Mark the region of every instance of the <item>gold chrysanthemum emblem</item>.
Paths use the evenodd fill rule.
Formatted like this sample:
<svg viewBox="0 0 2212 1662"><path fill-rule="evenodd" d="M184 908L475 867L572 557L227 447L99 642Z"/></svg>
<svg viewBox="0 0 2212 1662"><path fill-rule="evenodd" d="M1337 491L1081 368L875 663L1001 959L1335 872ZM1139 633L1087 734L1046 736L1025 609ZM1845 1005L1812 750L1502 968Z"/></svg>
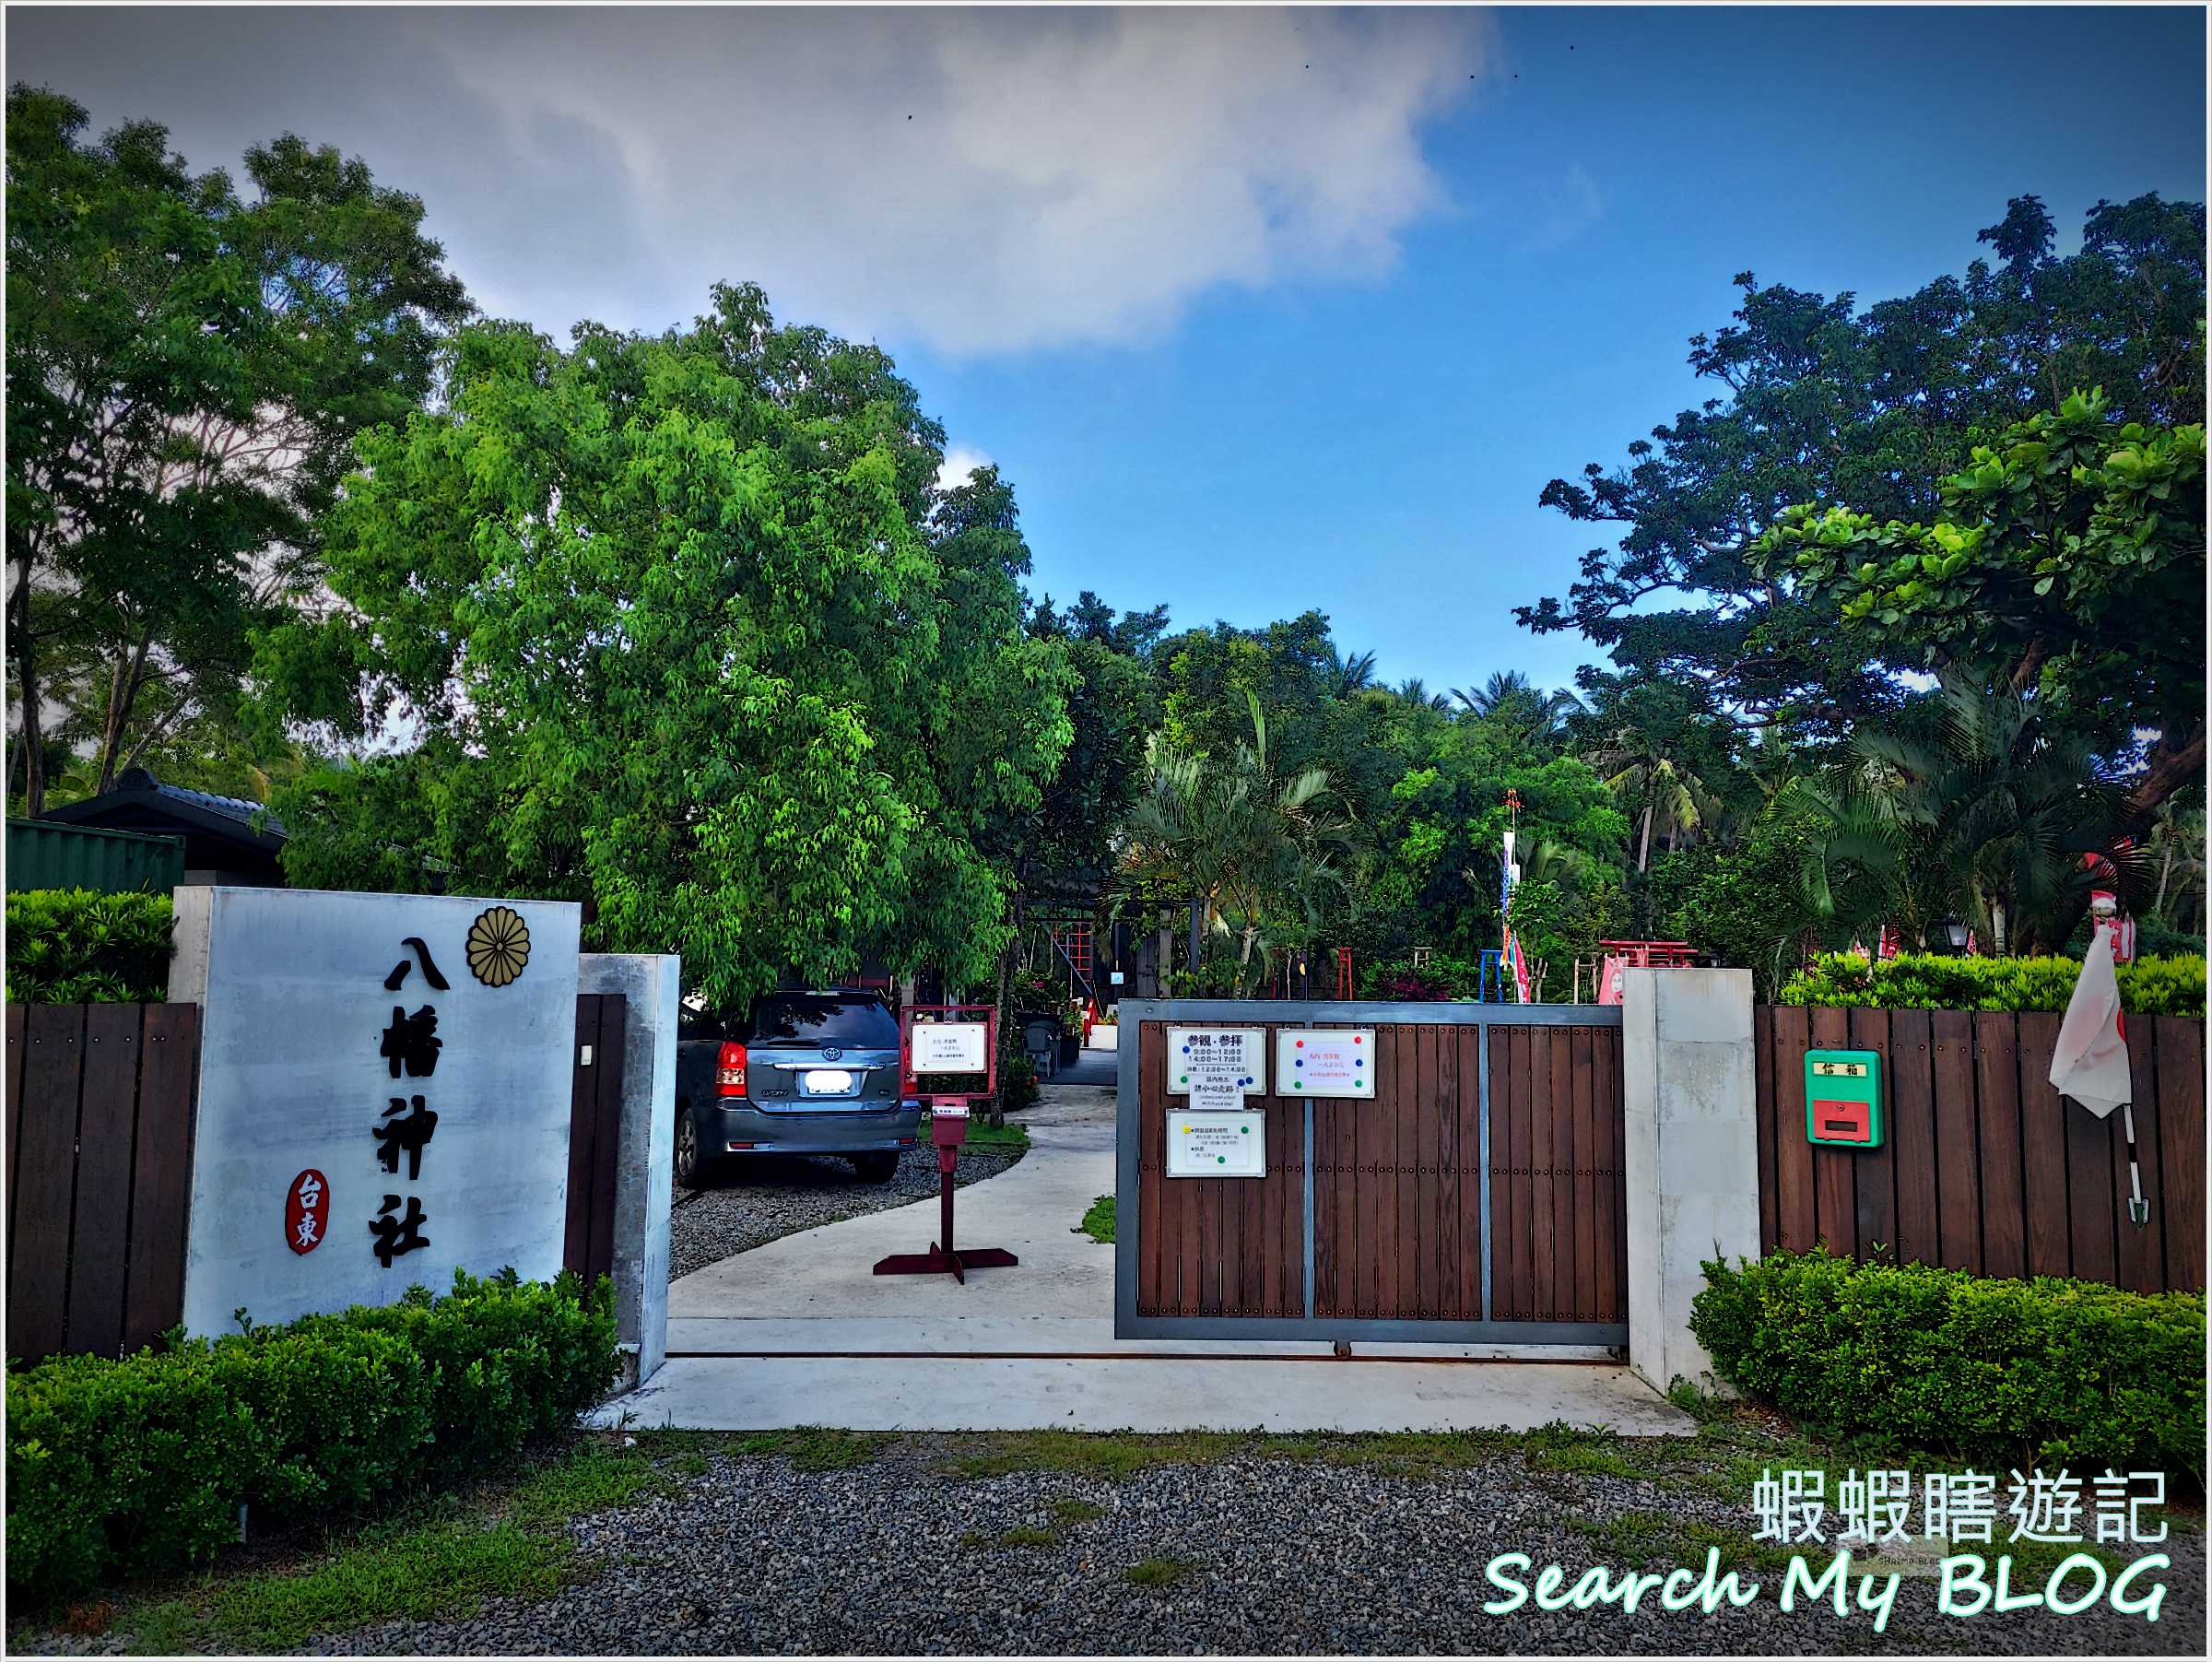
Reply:
<svg viewBox="0 0 2212 1662"><path fill-rule="evenodd" d="M466 937L466 958L472 971L480 982L493 987L508 985L521 973L528 960L530 949L529 932L524 919L511 908L497 905L485 911L473 924Z"/></svg>

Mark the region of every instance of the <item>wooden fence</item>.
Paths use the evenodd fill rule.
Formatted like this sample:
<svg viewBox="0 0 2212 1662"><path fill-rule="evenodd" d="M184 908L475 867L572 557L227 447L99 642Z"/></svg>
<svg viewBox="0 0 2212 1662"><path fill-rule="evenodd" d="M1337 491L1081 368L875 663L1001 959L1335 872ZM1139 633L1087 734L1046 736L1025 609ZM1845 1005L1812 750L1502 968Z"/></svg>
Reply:
<svg viewBox="0 0 2212 1662"><path fill-rule="evenodd" d="M2148 1226L2130 1222L2127 1152L2121 1113L2100 1121L2049 1086L2048 1073L2062 1018L2058 1014L1759 1007L1755 1011L1762 1248L1803 1250L1824 1239L1832 1251L1864 1259L1887 1247L1900 1263L1924 1262L1996 1277L2070 1276L2143 1291L2204 1288L2206 1240L2204 1022L2193 1019L2127 1017L2125 1025L2134 1079L2134 1117ZM1810 1146L1805 1135L1804 1055L1808 1048L1876 1050L1885 1056L1887 1131L1882 1148L1865 1151Z"/></svg>
<svg viewBox="0 0 2212 1662"><path fill-rule="evenodd" d="M115 1356L134 1351L182 1320L185 1225L191 1183L194 1088L200 1012L193 1004L7 1005L6 1009L7 1356L33 1361L59 1352Z"/></svg>

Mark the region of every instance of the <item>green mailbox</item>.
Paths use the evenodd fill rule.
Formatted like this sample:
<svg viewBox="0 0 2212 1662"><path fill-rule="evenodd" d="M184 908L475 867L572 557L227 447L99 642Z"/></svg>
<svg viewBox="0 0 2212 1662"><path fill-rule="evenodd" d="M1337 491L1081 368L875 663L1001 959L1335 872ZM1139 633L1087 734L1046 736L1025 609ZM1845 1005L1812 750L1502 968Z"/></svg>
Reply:
<svg viewBox="0 0 2212 1662"><path fill-rule="evenodd" d="M1879 1052L1813 1050L1806 1054L1806 1092L1807 1140L1814 1145L1865 1149L1878 1148L1883 1141L1882 1102L1882 1058Z"/></svg>

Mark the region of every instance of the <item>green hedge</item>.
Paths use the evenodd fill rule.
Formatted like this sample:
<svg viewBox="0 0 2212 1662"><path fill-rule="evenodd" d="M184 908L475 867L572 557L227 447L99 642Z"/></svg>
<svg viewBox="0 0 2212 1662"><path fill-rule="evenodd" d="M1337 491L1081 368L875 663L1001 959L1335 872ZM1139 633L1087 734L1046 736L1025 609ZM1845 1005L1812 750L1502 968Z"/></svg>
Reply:
<svg viewBox="0 0 2212 1662"><path fill-rule="evenodd" d="M2078 961L2063 957L1972 958L1906 953L1877 963L1857 953L1824 954L1782 986L1777 1001L1783 1005L1994 1010L2064 1011L2081 969ZM2206 1012L2206 960L2201 955L2165 959L2147 958L2117 968L2123 1008L2131 1013L2203 1018Z"/></svg>
<svg viewBox="0 0 2212 1662"><path fill-rule="evenodd" d="M6 895L6 1001L19 1003L159 1002L165 999L170 973L173 916L170 895L129 892L108 893L80 889L12 891Z"/></svg>
<svg viewBox="0 0 2212 1662"><path fill-rule="evenodd" d="M1995 1468L2143 1467L2205 1474L2205 1302L2202 1293L2136 1294L2100 1284L2054 1279L1995 1279L1925 1266L1863 1265L1819 1250L1780 1254L1735 1268L1708 1261L1706 1288L1694 1298L1691 1329L1712 1355L1720 1374L1744 1393L1827 1433L1949 1453Z"/></svg>
<svg viewBox="0 0 2212 1662"><path fill-rule="evenodd" d="M113 1575L155 1573L201 1561L236 1535L240 1503L255 1517L280 1520L324 1508L350 1506L414 1484L453 1481L573 1423L600 1398L617 1372L611 1281L586 1291L571 1272L550 1285L456 1276L453 1293L436 1300L418 1287L393 1307L361 1307L115 1360L77 1355L8 1373L6 1571L11 1597L75 1594Z"/></svg>

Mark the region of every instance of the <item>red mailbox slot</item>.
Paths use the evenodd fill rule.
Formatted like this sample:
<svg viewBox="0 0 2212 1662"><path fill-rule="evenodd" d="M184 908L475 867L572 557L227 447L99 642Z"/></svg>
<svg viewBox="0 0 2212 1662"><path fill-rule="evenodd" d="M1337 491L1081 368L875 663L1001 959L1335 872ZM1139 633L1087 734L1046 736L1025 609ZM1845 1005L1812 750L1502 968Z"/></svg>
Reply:
<svg viewBox="0 0 2212 1662"><path fill-rule="evenodd" d="M1871 1119L1868 1102L1854 1101L1816 1100L1812 1104L1815 1124L1823 1138L1868 1144L1872 1142Z"/></svg>

